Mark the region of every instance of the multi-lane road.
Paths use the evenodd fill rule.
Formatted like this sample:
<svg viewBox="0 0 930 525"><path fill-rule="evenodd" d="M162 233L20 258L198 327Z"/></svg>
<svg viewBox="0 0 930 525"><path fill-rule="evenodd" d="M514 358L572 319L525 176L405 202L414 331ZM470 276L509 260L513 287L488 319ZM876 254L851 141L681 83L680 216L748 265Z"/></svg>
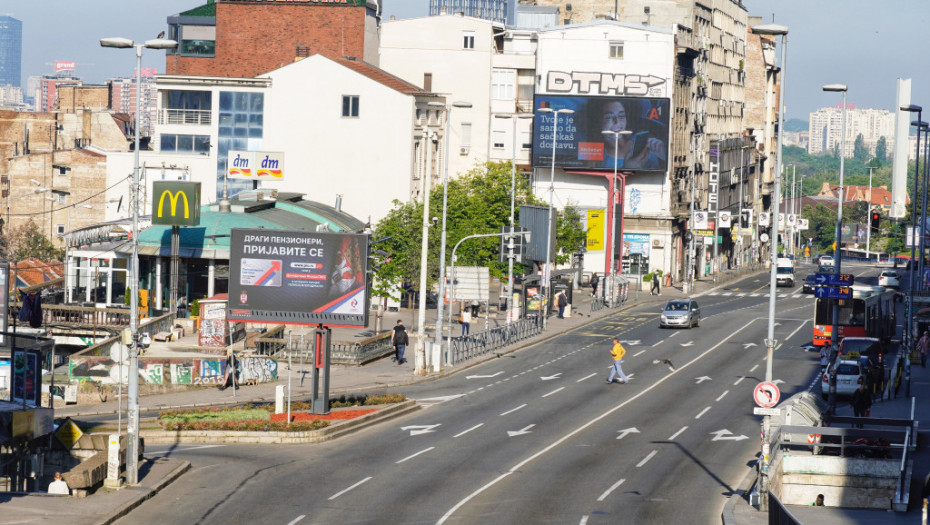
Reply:
<svg viewBox="0 0 930 525"><path fill-rule="evenodd" d="M124 518L125 523L174 522L196 523L247 522L291 524L386 523L717 523L725 502L749 471L759 451L760 417L753 415L752 389L765 378L765 345L768 323L768 273L742 280L698 298L705 319L693 330L659 330L659 306L640 306L440 380L400 389L426 408L330 443L295 446L149 446L148 456L170 455L191 460L194 469ZM799 292L806 271L800 269L795 289L778 288L773 373L784 398L812 387L818 388L819 355L805 348L812 339L813 298ZM610 339L616 336L627 346L624 370L632 378L628 384L608 384ZM873 268L852 268L859 278L878 274Z"/></svg>

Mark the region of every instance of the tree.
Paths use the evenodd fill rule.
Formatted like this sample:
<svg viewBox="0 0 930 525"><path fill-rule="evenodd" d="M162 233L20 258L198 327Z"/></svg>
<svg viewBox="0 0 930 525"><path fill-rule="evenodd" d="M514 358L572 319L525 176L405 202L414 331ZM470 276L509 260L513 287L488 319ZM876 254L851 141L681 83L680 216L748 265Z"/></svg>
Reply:
<svg viewBox="0 0 930 525"><path fill-rule="evenodd" d="M55 247L53 243L41 232L38 225L34 221L30 220L24 224L16 228L6 236L5 242L8 257L14 261L20 261L32 257L39 259L46 262L64 259L64 250Z"/></svg>
<svg viewBox="0 0 930 525"><path fill-rule="evenodd" d="M582 226L582 221L581 214L573 202L569 201L558 218L557 227L556 244L559 250L555 257L556 264L565 264L571 260L572 255L580 251L585 246L586 242L587 231Z"/></svg>
<svg viewBox="0 0 930 525"><path fill-rule="evenodd" d="M878 140L876 144L875 157L877 159L882 163L887 162L887 141L885 137L881 136Z"/></svg>
<svg viewBox="0 0 930 525"><path fill-rule="evenodd" d="M854 143L853 158L859 161L864 163L869 159L870 155L868 147L865 144L863 135L860 132L857 136Z"/></svg>

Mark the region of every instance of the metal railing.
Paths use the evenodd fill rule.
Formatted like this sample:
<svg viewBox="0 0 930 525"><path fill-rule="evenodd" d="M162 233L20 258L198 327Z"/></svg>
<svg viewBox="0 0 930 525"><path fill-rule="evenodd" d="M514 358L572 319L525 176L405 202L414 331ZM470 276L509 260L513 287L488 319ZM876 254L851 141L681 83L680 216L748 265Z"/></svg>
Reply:
<svg viewBox="0 0 930 525"><path fill-rule="evenodd" d="M194 125L210 125L212 121L211 111L207 110L168 109L161 109L158 114L158 124L165 124Z"/></svg>
<svg viewBox="0 0 930 525"><path fill-rule="evenodd" d="M471 333L465 336L453 337L449 340L450 348L450 364L456 364L475 357L483 355L517 342L534 336L542 332L542 318L538 316L532 318L522 319L506 325L479 332Z"/></svg>
<svg viewBox="0 0 930 525"><path fill-rule="evenodd" d="M394 353L391 341L392 332L390 331L356 342L334 341L330 343L331 354L330 359L331 364L358 366ZM289 357L300 360L312 361L315 353L313 334L305 334L302 338L286 332L282 324L267 331L262 338L256 339L257 353L281 360Z"/></svg>

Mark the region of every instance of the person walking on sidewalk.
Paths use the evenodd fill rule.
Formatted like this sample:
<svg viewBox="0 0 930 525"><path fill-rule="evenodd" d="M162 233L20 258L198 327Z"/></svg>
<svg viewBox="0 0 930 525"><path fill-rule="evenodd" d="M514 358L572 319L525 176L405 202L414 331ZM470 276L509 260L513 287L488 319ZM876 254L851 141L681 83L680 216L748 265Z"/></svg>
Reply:
<svg viewBox="0 0 930 525"><path fill-rule="evenodd" d="M392 344L395 350L395 356L394 361L400 366L408 361L404 358L405 347L409 344L409 338L407 330L403 324L402 320L398 320L393 330L392 339Z"/></svg>
<svg viewBox="0 0 930 525"><path fill-rule="evenodd" d="M567 297L564 289L557 294L558 319L564 319L564 313L565 309L568 304Z"/></svg>
<svg viewBox="0 0 930 525"><path fill-rule="evenodd" d="M617 338L614 338L611 353L613 360L613 362L610 375L606 381L608 383L613 383L615 375L619 376L621 384L625 384L628 380L622 369L622 360L625 355L626 351Z"/></svg>
<svg viewBox="0 0 930 525"><path fill-rule="evenodd" d="M472 319L472 309L470 306L463 309L462 314L462 337L468 336L470 331L470 323Z"/></svg>
<svg viewBox="0 0 930 525"><path fill-rule="evenodd" d="M596 272L595 271L592 275L591 279L592 291L592 297L596 297L597 295L597 290L599 282L599 278Z"/></svg>
<svg viewBox="0 0 930 525"><path fill-rule="evenodd" d="M930 331L925 331L921 337L918 341L916 347L919 353L920 360L922 368L926 368L927 358L930 351Z"/></svg>
<svg viewBox="0 0 930 525"><path fill-rule="evenodd" d="M859 386L857 390L852 394L850 403L853 409L855 417L868 417L869 411L872 404L872 398L871 394L868 390L864 380L860 378ZM855 427L862 428L862 424L859 424Z"/></svg>
<svg viewBox="0 0 930 525"><path fill-rule="evenodd" d="M660 286L660 282L659 271L655 270L652 274L652 281L651 295L661 295Z"/></svg>

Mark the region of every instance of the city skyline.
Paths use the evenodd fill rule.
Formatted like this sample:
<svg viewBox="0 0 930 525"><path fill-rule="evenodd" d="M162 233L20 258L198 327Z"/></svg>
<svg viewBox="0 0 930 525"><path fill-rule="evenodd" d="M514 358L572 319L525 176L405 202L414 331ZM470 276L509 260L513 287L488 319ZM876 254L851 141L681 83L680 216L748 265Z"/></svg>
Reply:
<svg viewBox="0 0 930 525"><path fill-rule="evenodd" d="M808 120L810 114L824 107L834 107L839 99L821 91L822 84L845 83L849 86L848 101L860 108L893 110L895 105L895 83L897 78L912 78L912 104L930 106L930 73L910 59L906 50L917 44L916 34L930 17L930 12L921 1L895 2L895 12L869 9L872 4L862 0L811 3L800 0L742 0L750 16L760 16L764 23L778 23L789 27L786 99L786 118ZM17 4L5 14L23 21L22 86L30 76L54 73L54 61L72 61L76 63L75 75L92 84L101 84L110 78L131 76L135 65L131 52L121 53L99 47L99 38L115 36L146 40L167 29L166 17L204 4L205 0L168 0L139 4L128 13L117 0L94 0L78 3L62 0ZM383 20L428 16L429 0L383 0ZM143 66L164 72L165 52L148 50L143 54ZM822 21L841 14L835 11L841 7L844 11L843 24L823 25ZM868 17L849 17L847 13L869 13ZM54 12L51 25L44 22Z"/></svg>

